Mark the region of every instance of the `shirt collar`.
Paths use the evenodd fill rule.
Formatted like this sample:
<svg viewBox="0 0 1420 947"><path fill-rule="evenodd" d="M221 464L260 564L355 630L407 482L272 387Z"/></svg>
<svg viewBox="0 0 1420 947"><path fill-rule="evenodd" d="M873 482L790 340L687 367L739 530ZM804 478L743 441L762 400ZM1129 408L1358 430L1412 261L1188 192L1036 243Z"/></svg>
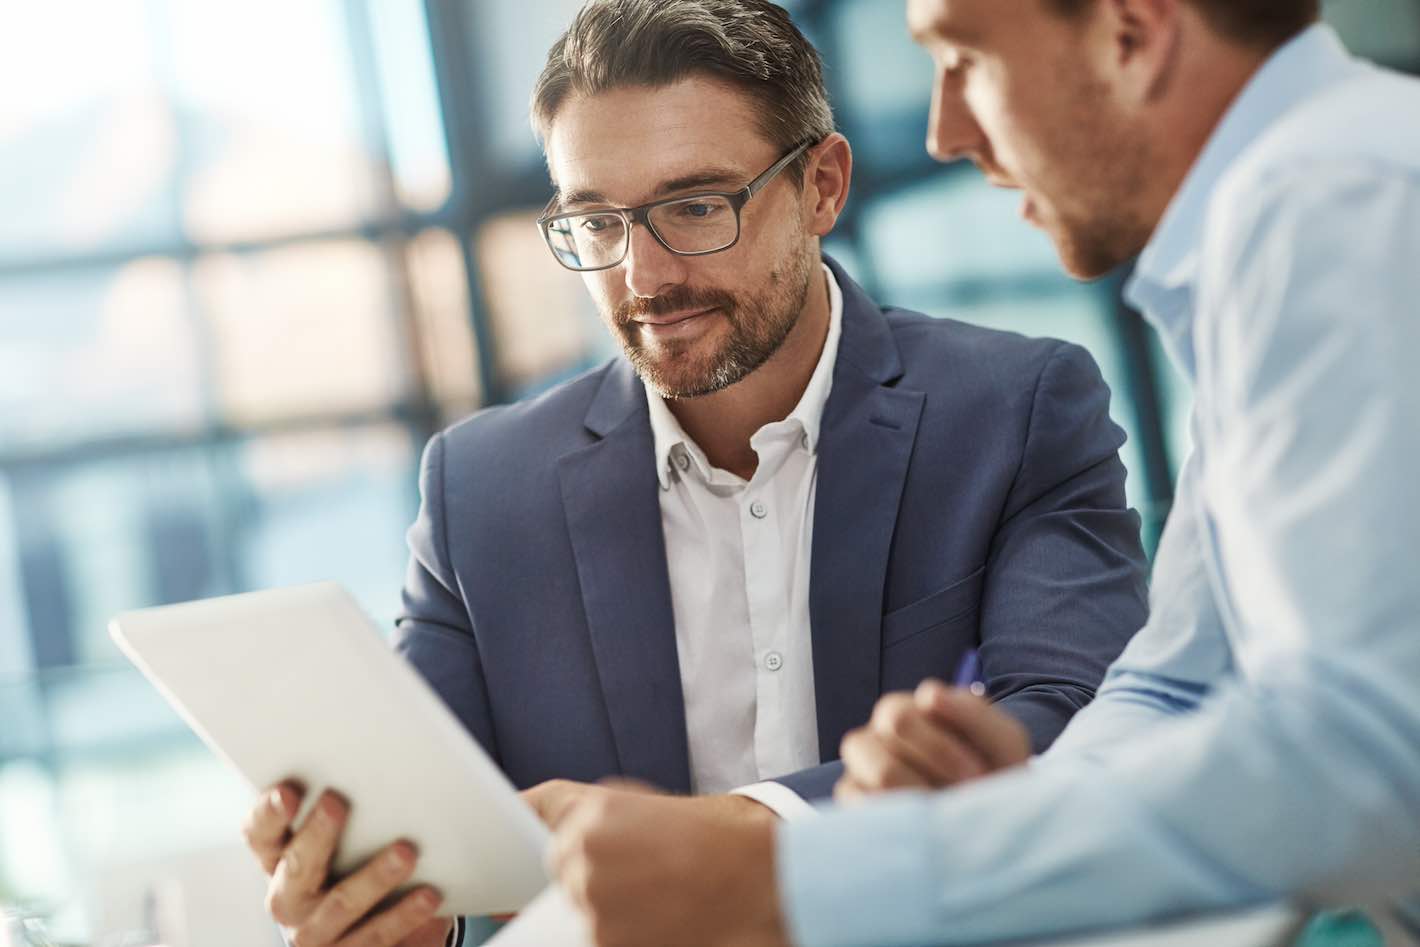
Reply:
<svg viewBox="0 0 1420 947"><path fill-rule="evenodd" d="M797 423L802 429L808 451L815 452L817 448L823 414L831 389L842 330L843 306L842 292L831 270L822 265L828 289L830 307L828 331L820 358L799 402L783 422ZM710 478L710 467L703 453L685 432L660 395L644 382L654 443L656 467L662 490L670 489L670 470L674 448L682 445L703 476Z"/></svg>
<svg viewBox="0 0 1420 947"><path fill-rule="evenodd" d="M1224 175L1262 133L1285 113L1346 73L1355 64L1332 27L1317 23L1279 48L1253 76L1225 114L1168 207L1144 251L1125 290L1126 300L1155 323L1172 355L1192 375L1191 317L1193 288L1197 275L1200 249L1211 198Z"/></svg>

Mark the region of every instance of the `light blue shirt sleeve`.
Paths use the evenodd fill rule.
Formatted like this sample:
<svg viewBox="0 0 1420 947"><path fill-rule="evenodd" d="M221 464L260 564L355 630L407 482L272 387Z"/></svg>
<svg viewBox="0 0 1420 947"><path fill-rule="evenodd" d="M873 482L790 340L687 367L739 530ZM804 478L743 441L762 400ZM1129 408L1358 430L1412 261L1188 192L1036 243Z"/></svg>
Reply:
<svg viewBox="0 0 1420 947"><path fill-rule="evenodd" d="M777 860L782 901L795 941L810 947L970 943L1137 922L1146 918L1292 896L1377 900L1420 888L1420 579L1416 566L1420 508L1420 175L1402 166L1355 161L1295 168L1220 197L1225 208L1206 240L1198 289L1198 453L1181 478L1175 517L1155 567L1155 616L1112 671L1096 703L1078 717L1043 763L935 796L905 795L780 828Z"/></svg>

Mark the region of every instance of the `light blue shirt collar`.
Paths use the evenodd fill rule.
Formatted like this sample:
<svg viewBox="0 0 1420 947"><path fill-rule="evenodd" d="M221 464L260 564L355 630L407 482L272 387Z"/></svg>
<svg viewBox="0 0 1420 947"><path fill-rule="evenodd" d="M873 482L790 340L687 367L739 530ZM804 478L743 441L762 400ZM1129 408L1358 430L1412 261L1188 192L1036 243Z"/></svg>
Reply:
<svg viewBox="0 0 1420 947"><path fill-rule="evenodd" d="M1259 136L1283 115L1356 66L1332 27L1317 23L1278 49L1250 80L1224 116L1170 204L1140 258L1125 291L1125 299L1154 324L1174 360L1191 377L1195 374L1191 333L1193 291L1209 205L1221 178Z"/></svg>

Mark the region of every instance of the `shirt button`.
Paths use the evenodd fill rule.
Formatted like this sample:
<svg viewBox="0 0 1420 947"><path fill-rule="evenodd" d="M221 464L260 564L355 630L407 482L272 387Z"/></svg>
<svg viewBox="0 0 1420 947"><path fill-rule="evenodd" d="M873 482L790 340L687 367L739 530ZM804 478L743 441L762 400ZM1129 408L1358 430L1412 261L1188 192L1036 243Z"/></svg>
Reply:
<svg viewBox="0 0 1420 947"><path fill-rule="evenodd" d="M807 450L809 446L809 440L807 432L801 434L800 440L800 444L803 449Z"/></svg>
<svg viewBox="0 0 1420 947"><path fill-rule="evenodd" d="M772 651L765 656L765 667L772 672L778 671L783 665L783 658L780 652Z"/></svg>
<svg viewBox="0 0 1420 947"><path fill-rule="evenodd" d="M675 461L682 471L686 471L690 468L691 460L687 453L682 449L677 452Z"/></svg>
<svg viewBox="0 0 1420 947"><path fill-rule="evenodd" d="M753 517L757 519L764 519L767 515L768 510L765 504L760 501L754 501L750 507L750 512Z"/></svg>

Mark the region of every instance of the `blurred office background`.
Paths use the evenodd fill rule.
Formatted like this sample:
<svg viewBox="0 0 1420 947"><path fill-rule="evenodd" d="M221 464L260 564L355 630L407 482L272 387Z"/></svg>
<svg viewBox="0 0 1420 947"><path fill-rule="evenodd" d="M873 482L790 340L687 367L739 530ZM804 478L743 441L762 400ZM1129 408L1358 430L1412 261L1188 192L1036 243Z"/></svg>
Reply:
<svg viewBox="0 0 1420 947"><path fill-rule="evenodd" d="M552 262L532 224L549 188L524 108L547 47L578 7L578 0L243 0L51 0L0 4L0 903L29 903L51 914L53 929L71 941L148 926L196 944L266 944L257 879L236 842L247 790L203 749L106 640L106 617L123 609L331 577L347 584L385 629L395 613L405 557L402 533L416 511L418 451L431 431L479 407L530 395L613 354L579 281ZM828 247L878 299L940 315L1082 342L1095 354L1114 390L1114 416L1128 432L1129 492L1152 543L1169 508L1172 478L1187 448L1188 393L1145 326L1118 302L1119 280L1081 287L1060 275L1048 241L1016 218L1016 196L990 190L970 168L935 166L922 149L931 63L907 41L899 0L805 0L788 5L823 52L839 124L853 142L858 168L848 213ZM1326 13L1358 52L1420 72L1420 1L1334 0Z"/></svg>

